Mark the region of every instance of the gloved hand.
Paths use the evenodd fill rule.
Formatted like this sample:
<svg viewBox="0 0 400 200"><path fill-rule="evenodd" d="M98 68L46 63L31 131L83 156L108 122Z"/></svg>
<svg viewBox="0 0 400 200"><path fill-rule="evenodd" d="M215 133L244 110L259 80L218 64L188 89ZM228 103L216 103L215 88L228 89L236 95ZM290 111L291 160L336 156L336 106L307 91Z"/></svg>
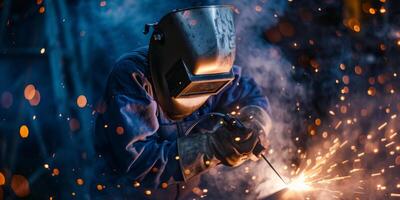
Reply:
<svg viewBox="0 0 400 200"><path fill-rule="evenodd" d="M209 145L214 153L217 159L221 161L222 164L229 166L238 166L249 158L257 144L259 144L259 140L257 132L251 129L247 128L237 119L233 117L226 116L224 120L223 124L214 134L210 134L209 141Z"/></svg>
<svg viewBox="0 0 400 200"><path fill-rule="evenodd" d="M262 148L268 148L269 144L268 137L268 135L271 129L272 123L271 117L270 116L266 111L266 110L258 106L253 105L249 105L244 107L239 110L237 117L244 125L246 127L251 129L255 132L256 132L259 137ZM262 149L260 149L261 147L256 151L260 151L255 154L260 153L261 153ZM252 159L257 159L257 157L252 157Z"/></svg>
<svg viewBox="0 0 400 200"><path fill-rule="evenodd" d="M208 168L215 166L220 163L229 166L238 166L246 160L248 159L259 142L258 134L252 130L247 128L238 120L232 117L226 116L216 130L204 133L193 133L184 137L178 138L178 150L181 166L185 180L186 180L200 173Z"/></svg>

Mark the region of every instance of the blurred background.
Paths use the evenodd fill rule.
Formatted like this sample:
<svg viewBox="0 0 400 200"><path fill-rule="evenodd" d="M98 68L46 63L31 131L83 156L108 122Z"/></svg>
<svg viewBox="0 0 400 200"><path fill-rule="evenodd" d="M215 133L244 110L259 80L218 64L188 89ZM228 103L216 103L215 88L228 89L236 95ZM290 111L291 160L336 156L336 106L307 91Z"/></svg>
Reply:
<svg viewBox="0 0 400 200"><path fill-rule="evenodd" d="M29 199L87 199L92 175L93 159L96 155L92 146L92 135L95 115L103 109L101 98L108 75L116 59L123 54L148 43L150 37L142 33L144 24L154 22L173 9L200 5L221 4L230 4L234 6L237 35L237 52L236 63L253 75L271 101L275 126L270 140L271 146L268 154L282 172L289 176L305 163L307 152L317 153L329 149L330 145L324 145L338 138L349 141L348 151L339 156L341 160L350 160L338 174L361 168L365 171L356 181L371 182L362 186L362 192L340 190L343 194L324 194L331 197L336 196L340 199L368 199L399 198L400 194L400 149L397 136L397 114L400 110L399 96L400 40L400 0L289 0L281 1L259 0L246 1L242 0L201 1L183 0L165 1L143 0L0 0L0 199L24 198ZM259 187L260 182L266 183L264 179L256 183L252 183L240 190L229 189L242 199L261 195L265 189ZM313 198L325 199L314 194Z"/></svg>

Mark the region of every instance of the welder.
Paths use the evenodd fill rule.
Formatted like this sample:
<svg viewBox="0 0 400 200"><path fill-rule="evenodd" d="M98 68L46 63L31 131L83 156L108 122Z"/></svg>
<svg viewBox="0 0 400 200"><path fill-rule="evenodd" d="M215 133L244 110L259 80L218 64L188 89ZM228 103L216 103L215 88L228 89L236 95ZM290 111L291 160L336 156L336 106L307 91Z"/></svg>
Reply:
<svg viewBox="0 0 400 200"><path fill-rule="evenodd" d="M186 199L192 195L192 188L200 183L201 174L216 166L235 167L252 158L258 159L254 156L264 149L267 134L271 125L268 101L252 78L244 73L240 67L234 65L235 51L235 32L233 14L231 6L214 5L175 10L164 16L159 22L145 25L146 33L153 29L149 46L138 49L121 57L116 63L109 76L104 97L105 107L97 116L95 132L95 145L97 153L96 165L98 172L92 185L94 198L115 199Z"/></svg>

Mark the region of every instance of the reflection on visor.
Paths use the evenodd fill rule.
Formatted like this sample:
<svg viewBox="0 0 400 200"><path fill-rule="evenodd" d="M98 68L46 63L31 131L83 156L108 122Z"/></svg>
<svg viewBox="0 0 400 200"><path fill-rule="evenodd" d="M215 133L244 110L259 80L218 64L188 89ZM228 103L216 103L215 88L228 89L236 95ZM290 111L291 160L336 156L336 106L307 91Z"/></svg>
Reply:
<svg viewBox="0 0 400 200"><path fill-rule="evenodd" d="M226 73L212 74L197 75L193 75L187 68L183 60L181 58L169 71L166 76L166 80L168 85L169 92L171 96L176 98L181 97L185 97L199 95L215 95L220 91L234 79L233 71L232 70Z"/></svg>
<svg viewBox="0 0 400 200"><path fill-rule="evenodd" d="M181 92L180 96L188 96L195 95L208 94L212 94L217 92L226 84L230 82L228 81L221 81L217 82L197 82L199 83L194 82L187 86L184 91Z"/></svg>

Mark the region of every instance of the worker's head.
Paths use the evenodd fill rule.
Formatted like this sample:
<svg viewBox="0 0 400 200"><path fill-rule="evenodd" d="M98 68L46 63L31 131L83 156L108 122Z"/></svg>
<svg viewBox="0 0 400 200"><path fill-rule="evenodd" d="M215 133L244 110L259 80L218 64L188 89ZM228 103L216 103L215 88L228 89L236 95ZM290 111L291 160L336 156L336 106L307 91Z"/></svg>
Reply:
<svg viewBox="0 0 400 200"><path fill-rule="evenodd" d="M181 119L191 114L206 102L209 97L218 93L233 80L234 76L232 70L235 54L235 33L232 8L229 6L203 6L186 9L176 10L164 16L154 27L154 31L151 38L149 48L149 58L152 80L155 91L156 99L165 113L172 119Z"/></svg>

